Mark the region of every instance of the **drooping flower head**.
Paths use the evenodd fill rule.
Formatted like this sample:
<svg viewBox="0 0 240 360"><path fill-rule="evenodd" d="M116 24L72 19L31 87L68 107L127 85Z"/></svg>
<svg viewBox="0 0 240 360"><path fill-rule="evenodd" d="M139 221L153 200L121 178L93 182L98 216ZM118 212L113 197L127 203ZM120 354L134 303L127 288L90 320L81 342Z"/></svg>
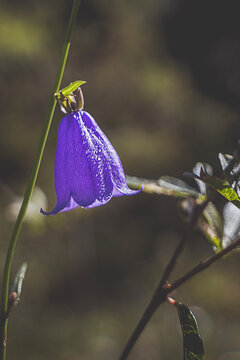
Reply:
<svg viewBox="0 0 240 360"><path fill-rule="evenodd" d="M120 160L118 155L111 143L90 114L83 110L83 97L80 85L86 82L81 81L77 81L55 95L59 102L62 110L67 114L61 121L59 125L57 147L55 161L55 187L57 198L57 203L54 209L50 212L46 213L41 208L41 213L45 215L53 215L65 211L71 210L79 206L86 208L90 208L101 205L106 204L112 197L126 195L132 195L138 193L139 191L132 190L127 186L125 174Z"/></svg>

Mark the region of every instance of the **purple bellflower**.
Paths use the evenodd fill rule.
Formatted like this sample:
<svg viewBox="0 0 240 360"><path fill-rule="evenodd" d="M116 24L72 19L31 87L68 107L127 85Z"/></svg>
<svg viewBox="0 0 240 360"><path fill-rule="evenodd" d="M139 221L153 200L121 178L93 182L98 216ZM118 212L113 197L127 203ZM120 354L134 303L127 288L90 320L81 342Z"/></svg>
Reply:
<svg viewBox="0 0 240 360"><path fill-rule="evenodd" d="M57 201L55 208L50 212L44 212L41 208L41 213L45 215L54 215L60 212L71 210L79 206L83 208L90 208L106 204L112 197L126 195L133 195L140 191L131 190L127 185L125 174L121 162L117 153L111 143L90 114L83 110L83 96L80 86L77 90L69 95L63 95L63 91L56 94L60 103L62 110L68 113L61 121L59 125L57 147L55 161L55 186Z"/></svg>

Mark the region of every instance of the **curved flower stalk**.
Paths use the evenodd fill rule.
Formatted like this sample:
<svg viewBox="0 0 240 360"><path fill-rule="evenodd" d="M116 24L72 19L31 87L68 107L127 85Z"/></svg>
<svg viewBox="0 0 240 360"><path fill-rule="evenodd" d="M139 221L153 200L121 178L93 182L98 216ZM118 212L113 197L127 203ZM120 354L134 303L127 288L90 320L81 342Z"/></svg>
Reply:
<svg viewBox="0 0 240 360"><path fill-rule="evenodd" d="M90 208L106 204L112 197L126 195L132 195L140 192L128 188L124 171L118 155L111 143L90 114L83 110L83 98L81 89L79 86L75 93L64 91L56 94L63 110L68 113L60 122L58 133L58 138L55 162L55 187L57 198L57 203L54 209L50 212L46 213L41 208L41 213L45 215L54 215L60 212L71 210L79 206L86 208ZM72 89L74 84L78 85L80 81L69 85Z"/></svg>

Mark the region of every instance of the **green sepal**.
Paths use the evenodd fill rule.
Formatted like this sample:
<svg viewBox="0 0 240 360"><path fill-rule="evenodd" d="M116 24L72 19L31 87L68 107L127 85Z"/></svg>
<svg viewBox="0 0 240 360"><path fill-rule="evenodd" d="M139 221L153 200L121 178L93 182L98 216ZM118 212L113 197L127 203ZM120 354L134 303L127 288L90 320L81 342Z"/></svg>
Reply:
<svg viewBox="0 0 240 360"><path fill-rule="evenodd" d="M80 86L86 83L86 81L75 81L69 85L58 92L54 94L60 106L61 111L68 114L83 109L84 103L83 95Z"/></svg>
<svg viewBox="0 0 240 360"><path fill-rule="evenodd" d="M82 85L86 83L86 81L76 81L72 83L67 86L58 92L56 94L55 92L55 96L60 99L61 95L62 92L62 95L66 97L70 95Z"/></svg>

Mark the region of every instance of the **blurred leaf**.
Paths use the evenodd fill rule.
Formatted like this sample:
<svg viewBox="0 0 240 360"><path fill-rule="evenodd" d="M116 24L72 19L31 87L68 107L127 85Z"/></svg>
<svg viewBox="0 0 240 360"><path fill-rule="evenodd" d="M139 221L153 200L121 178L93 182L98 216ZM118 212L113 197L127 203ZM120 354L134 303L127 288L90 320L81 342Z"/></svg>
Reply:
<svg viewBox="0 0 240 360"><path fill-rule="evenodd" d="M180 303L176 303L180 323L182 331L183 337L183 345L184 355L183 360L205 360L204 352L203 343L198 333L198 329L196 320L192 312L184 305Z"/></svg>
<svg viewBox="0 0 240 360"><path fill-rule="evenodd" d="M193 169L193 173L199 176L200 176L201 170L202 169L207 174L211 176L213 175L213 171L211 165L207 163L205 163L197 162L194 167ZM201 193L202 194L206 195L207 191L207 184L200 180L196 178L195 177L195 182L196 180L198 186Z"/></svg>
<svg viewBox="0 0 240 360"><path fill-rule="evenodd" d="M142 190L147 193L157 194L170 196L177 197L189 197L191 196L197 198L202 197L200 193L196 190L181 180L177 178L168 176L163 176L158 180L150 180L127 176L127 182L129 186L136 189L140 189L142 184Z"/></svg>
<svg viewBox="0 0 240 360"><path fill-rule="evenodd" d="M34 226L38 226L40 224L44 222L44 221L41 216L39 210L39 208L44 207L42 208L47 208L47 198L45 193L44 193L42 189L37 186L35 188L26 213L24 218L24 222L26 222ZM5 210L4 214L8 220L12 221L16 221L19 212L23 199L23 197L18 196L14 195L13 201L8 204Z"/></svg>
<svg viewBox="0 0 240 360"><path fill-rule="evenodd" d="M224 207L223 212L223 221L224 225L223 230L223 247L225 247L237 239L240 235L240 209L235 206L231 203L227 203Z"/></svg>
<svg viewBox="0 0 240 360"><path fill-rule="evenodd" d="M214 246L218 251L222 249L223 230L223 226L222 219L218 211L215 206L212 202L209 202L204 210L203 214L199 220L198 225L199 228L203 233L210 243L210 244Z"/></svg>
<svg viewBox="0 0 240 360"><path fill-rule="evenodd" d="M196 206L196 200L190 197L188 198L186 198L180 201L179 202L179 209L180 215L184 221L189 221L193 213Z"/></svg>
<svg viewBox="0 0 240 360"><path fill-rule="evenodd" d="M41 25L43 24L35 20L35 21L30 17L24 19L24 17L20 16L15 12L7 12L1 9L0 14L0 39L1 57L7 56L8 57L12 57L19 61L18 59L40 55L40 57L46 48L46 44L48 40L48 34L45 27Z"/></svg>
<svg viewBox="0 0 240 360"><path fill-rule="evenodd" d="M14 280L13 287L12 285L11 292L16 292L17 294L17 301L19 301L22 289L22 286L25 275L27 268L27 264L25 261L20 267Z"/></svg>

